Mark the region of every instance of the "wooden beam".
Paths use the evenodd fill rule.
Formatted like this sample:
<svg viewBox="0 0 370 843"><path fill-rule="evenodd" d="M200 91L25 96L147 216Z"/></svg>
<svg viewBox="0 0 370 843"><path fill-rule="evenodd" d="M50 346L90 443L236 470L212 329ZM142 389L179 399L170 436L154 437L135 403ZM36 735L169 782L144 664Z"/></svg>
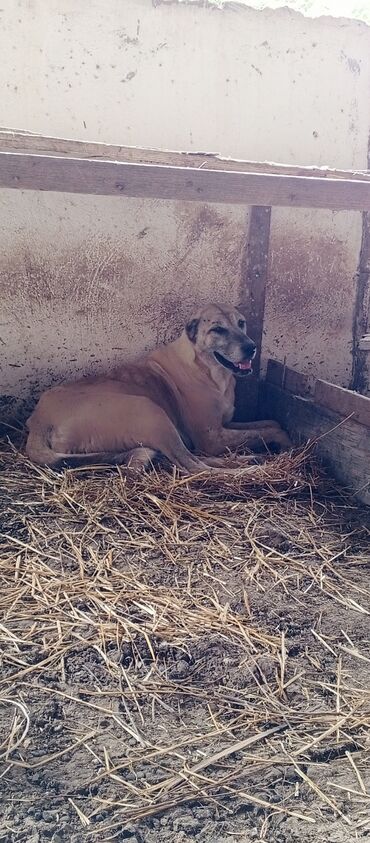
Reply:
<svg viewBox="0 0 370 843"><path fill-rule="evenodd" d="M53 191L70 193L209 202L266 206L327 208L335 210L370 210L370 182L255 173L216 171L168 166L85 159L63 158L55 156L0 152L0 187L27 190Z"/></svg>
<svg viewBox="0 0 370 843"><path fill-rule="evenodd" d="M257 345L257 352L253 364L253 371L255 376L259 377L261 351L268 270L268 263L271 217L271 207L267 206L252 207L250 216L248 242L244 270L243 284L246 296L245 307L248 317L248 333Z"/></svg>
<svg viewBox="0 0 370 843"><path fill-rule="evenodd" d="M63 157L98 159L140 164L159 164L193 169L204 168L212 170L273 174L353 180L370 180L370 172L365 170L339 170L335 168L281 164L272 162L260 162L227 158L212 152L183 152L167 150L150 149L98 142L92 142L47 136L16 130L0 129L0 151L37 154L44 154Z"/></svg>
<svg viewBox="0 0 370 843"><path fill-rule="evenodd" d="M306 397L312 395L314 390L316 379L310 375L304 375L286 366L280 362L270 358L267 363L266 382L279 387L300 396Z"/></svg>
<svg viewBox="0 0 370 843"><path fill-rule="evenodd" d="M263 207L253 206L250 211L248 237L242 264L242 293L240 305L247 318L248 335L257 343L257 352L253 362L253 373L245 380L237 380L236 391L236 417L242 421L249 421L256 418L258 399L258 387L265 306L266 289L268 273L268 262L271 216L271 206Z"/></svg>
<svg viewBox="0 0 370 843"><path fill-rule="evenodd" d="M319 379L316 381L313 400L318 405L329 409L339 414L343 417L351 417L351 420L359 423L370 429L370 398L352 391Z"/></svg>
<svg viewBox="0 0 370 843"><path fill-rule="evenodd" d="M352 421L360 423L370 429L370 398L352 390L344 388L321 379L317 379L310 375L304 375L273 359L269 359L267 364L266 383L280 388L287 392L303 397L310 397L317 405L339 414L344 418L351 417Z"/></svg>
<svg viewBox="0 0 370 843"><path fill-rule="evenodd" d="M354 306L352 326L352 374L350 388L366 395L369 387L369 369L366 351L361 344L362 337L368 330L370 283L370 215L367 211L362 216L362 236L358 267L356 275L356 294ZM370 138L368 144L368 168L370 165Z"/></svg>
<svg viewBox="0 0 370 843"><path fill-rule="evenodd" d="M369 479L370 447L369 428L351 419L346 419L341 415L306 398L294 395L286 390L262 381L260 395L260 413L263 418L276 418L289 433L293 442L298 443L305 442L309 439L317 439L315 453L325 462L331 473L364 503L370 505L370 483Z"/></svg>

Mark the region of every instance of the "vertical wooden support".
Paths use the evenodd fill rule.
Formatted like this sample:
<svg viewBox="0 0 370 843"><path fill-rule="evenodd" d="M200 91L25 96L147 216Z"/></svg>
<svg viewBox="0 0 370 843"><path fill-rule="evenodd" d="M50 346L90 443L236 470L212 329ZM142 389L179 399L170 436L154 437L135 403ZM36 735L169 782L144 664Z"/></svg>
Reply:
<svg viewBox="0 0 370 843"><path fill-rule="evenodd" d="M352 342L352 375L349 388L365 395L368 394L370 386L370 374L368 352L363 348L362 339L369 329L370 309L370 213L363 212L362 239L358 269L356 275L356 295L353 319Z"/></svg>
<svg viewBox="0 0 370 843"><path fill-rule="evenodd" d="M370 392L370 369L368 353L361 345L361 339L370 329L370 212L362 211L362 238L358 269L356 275L357 288L353 318L352 337L352 375L350 383L350 389L366 395ZM367 167L370 168L370 138L369 136L367 155Z"/></svg>
<svg viewBox="0 0 370 843"><path fill-rule="evenodd" d="M258 381L259 377L267 279L271 215L271 207L266 206L252 206L250 216L248 238L242 262L242 290L240 306L246 317L248 334L257 344L257 352L253 364L253 373L246 380L237 380L236 399L236 410L235 417L242 422L256 419L258 399Z"/></svg>

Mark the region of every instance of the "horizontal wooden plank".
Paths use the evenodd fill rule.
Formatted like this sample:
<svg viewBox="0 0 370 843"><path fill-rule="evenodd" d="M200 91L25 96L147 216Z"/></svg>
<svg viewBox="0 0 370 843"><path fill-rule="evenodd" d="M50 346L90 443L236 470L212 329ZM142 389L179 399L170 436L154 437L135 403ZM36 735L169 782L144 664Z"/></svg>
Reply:
<svg viewBox="0 0 370 843"><path fill-rule="evenodd" d="M98 160L67 158L44 155L0 152L0 187L18 189L101 195L111 195L132 197L254 205L264 205L360 210L370 210L370 182L301 177L270 174L217 171L179 167Z"/></svg>
<svg viewBox="0 0 370 843"><path fill-rule="evenodd" d="M302 374L273 359L268 359L266 382L299 396L307 397L312 396L316 404L336 412L343 418L351 416L352 420L360 423L370 428L370 398L353 391L307 375Z"/></svg>
<svg viewBox="0 0 370 843"><path fill-rule="evenodd" d="M53 137L18 130L0 129L0 151L19 152L37 154L49 154L54 156L101 159L141 164L157 164L198 169L203 168L228 171L273 174L354 180L352 179L370 180L370 172L365 170L341 170L325 167L289 165L273 162L260 162L227 158L212 152L184 152L143 148Z"/></svg>
<svg viewBox="0 0 370 843"><path fill-rule="evenodd" d="M329 409L337 413L342 417L347 417L351 416L352 420L360 423L370 429L370 398L350 390L345 389L322 380L317 380L315 385L314 396L314 400L316 404Z"/></svg>
<svg viewBox="0 0 370 843"><path fill-rule="evenodd" d="M302 374L286 366L282 363L273 359L269 359L267 366L266 381L277 386L284 388L295 394L303 396L308 396L313 392L314 386L314 378L310 376Z"/></svg>
<svg viewBox="0 0 370 843"><path fill-rule="evenodd" d="M309 399L294 395L274 385L263 382L260 391L260 416L266 418L275 418L288 432L293 442L298 444L317 439L316 452L334 476L363 503L370 505L370 479L369 475L370 455L370 440L369 431L367 427L351 420L344 421L341 416L326 408L319 406Z"/></svg>

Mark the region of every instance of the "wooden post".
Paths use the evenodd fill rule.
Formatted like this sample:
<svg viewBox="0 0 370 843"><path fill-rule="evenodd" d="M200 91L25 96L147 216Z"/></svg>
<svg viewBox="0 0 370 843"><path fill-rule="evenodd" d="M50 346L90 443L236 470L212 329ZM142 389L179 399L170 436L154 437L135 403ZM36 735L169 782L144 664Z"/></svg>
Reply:
<svg viewBox="0 0 370 843"><path fill-rule="evenodd" d="M369 328L370 310L370 212L362 212L362 238L358 269L356 276L356 295L353 319L352 338L352 377L350 383L350 388L366 395L369 386L369 376L370 372L368 356L362 342L363 335L366 335ZM369 138L367 166L370 167L370 140Z"/></svg>
<svg viewBox="0 0 370 843"><path fill-rule="evenodd" d="M268 267L269 244L271 216L271 206L252 206L250 216L248 238L242 263L242 294L240 305L246 317L248 334L257 344L257 352L253 364L253 374L246 379L237 381L236 400L236 418L241 421L248 421L256 419L258 399L258 381L260 369L261 349L263 334L263 328Z"/></svg>

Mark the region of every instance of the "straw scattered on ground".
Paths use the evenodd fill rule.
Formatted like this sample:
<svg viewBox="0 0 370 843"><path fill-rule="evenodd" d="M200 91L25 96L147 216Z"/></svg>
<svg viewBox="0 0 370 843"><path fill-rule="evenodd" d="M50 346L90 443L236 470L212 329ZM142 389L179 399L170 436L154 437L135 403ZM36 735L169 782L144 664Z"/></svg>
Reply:
<svg viewBox="0 0 370 843"><path fill-rule="evenodd" d="M127 475L124 469L73 470L58 474L32 465L6 441L0 453L1 560L0 565L0 779L3 795L2 842L134 840L144 843L159 840L176 843L196 838L207 843L259 840L280 843L325 840L341 843L363 838L370 833L370 656L369 515L333 484L316 465L309 448L271 458L264 465L232 475L200 475L190 480L162 470L140 475Z"/></svg>

